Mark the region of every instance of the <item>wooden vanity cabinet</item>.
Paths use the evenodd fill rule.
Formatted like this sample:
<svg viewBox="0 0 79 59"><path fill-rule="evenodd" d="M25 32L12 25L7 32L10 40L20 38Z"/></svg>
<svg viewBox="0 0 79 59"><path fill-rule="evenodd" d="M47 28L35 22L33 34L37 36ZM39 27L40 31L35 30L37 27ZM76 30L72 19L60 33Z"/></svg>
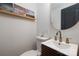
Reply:
<svg viewBox="0 0 79 59"><path fill-rule="evenodd" d="M60 52L50 48L51 47L46 46L43 44L41 45L42 49L42 54L40 55L45 56L68 56L62 53L60 53Z"/></svg>

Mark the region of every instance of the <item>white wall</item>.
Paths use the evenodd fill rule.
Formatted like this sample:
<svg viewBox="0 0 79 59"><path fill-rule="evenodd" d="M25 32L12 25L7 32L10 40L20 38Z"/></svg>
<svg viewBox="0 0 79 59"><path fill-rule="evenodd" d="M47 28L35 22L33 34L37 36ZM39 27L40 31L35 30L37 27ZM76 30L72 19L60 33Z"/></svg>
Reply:
<svg viewBox="0 0 79 59"><path fill-rule="evenodd" d="M52 9L51 10L53 12L51 14L52 15L52 18L51 18L53 23L53 26L51 26L52 29L51 29L52 31L51 31L53 36L56 33L57 30L55 28L60 29L61 27L60 25L61 25L61 9L68 7L68 6L70 6L76 3L62 3L60 4L59 2L58 4L52 4ZM72 38L70 39L70 42L77 43L79 44L79 23L78 23L74 26L73 27L66 30L62 30L62 33L64 38L68 37L68 38ZM65 39L62 39L65 40ZM53 27L53 26L55 26Z"/></svg>
<svg viewBox="0 0 79 59"><path fill-rule="evenodd" d="M35 39L36 35L36 23L23 18L21 18L13 16L2 14L0 12L0 56L3 55L10 55L8 56L12 55L16 55L14 56L19 55L22 53L31 49L34 49L35 47L35 43L36 37ZM37 7L36 9L36 4L31 3L27 4L28 3L24 4L17 4L23 6L24 7L34 11L36 14Z"/></svg>
<svg viewBox="0 0 79 59"><path fill-rule="evenodd" d="M38 21L37 25L38 27L37 28L38 34L46 34L50 36L51 37L55 36L55 35L58 30L56 30L62 28L61 27L61 9L68 7L76 3L52 3L51 7L49 3L49 7L48 5L47 7L48 4L44 3L46 4L41 4L43 3L39 4L38 5L38 19L37 17ZM65 42L65 38L68 38L66 37L71 38L70 41L70 42L74 43L78 43L79 45L79 38L78 40L79 36L78 37L79 33L79 26L78 28L79 24L78 22L76 25L71 28L66 30L62 30L63 39ZM50 20L51 19L53 20ZM53 24L53 25L52 26L52 24ZM56 28L57 28L58 29L56 29Z"/></svg>
<svg viewBox="0 0 79 59"><path fill-rule="evenodd" d="M43 34L47 36L48 34L49 36L50 30L49 32L50 26L50 20L49 22L50 18L50 4L48 3L39 3L37 9L38 7L38 9L37 13L38 11L37 16L38 14L37 20L38 18L37 25L37 33L38 35Z"/></svg>

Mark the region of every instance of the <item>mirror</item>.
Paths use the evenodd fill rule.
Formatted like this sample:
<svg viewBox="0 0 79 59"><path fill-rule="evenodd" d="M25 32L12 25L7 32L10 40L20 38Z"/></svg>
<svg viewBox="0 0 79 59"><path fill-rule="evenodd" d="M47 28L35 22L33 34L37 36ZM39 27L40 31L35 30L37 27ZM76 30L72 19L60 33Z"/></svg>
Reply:
<svg viewBox="0 0 79 59"><path fill-rule="evenodd" d="M55 3L50 5L53 6L51 8L51 12L52 10L51 15L51 20L53 27L60 30L64 30L68 29L72 27L76 24L77 24L77 23L79 19L79 3L76 4L72 3Z"/></svg>

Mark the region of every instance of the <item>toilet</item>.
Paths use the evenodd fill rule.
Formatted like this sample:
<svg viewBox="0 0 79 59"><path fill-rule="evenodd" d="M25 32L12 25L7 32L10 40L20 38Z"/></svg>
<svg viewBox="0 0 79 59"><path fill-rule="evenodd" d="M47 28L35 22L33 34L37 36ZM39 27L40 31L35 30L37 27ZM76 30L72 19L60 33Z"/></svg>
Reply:
<svg viewBox="0 0 79 59"><path fill-rule="evenodd" d="M36 40L37 46L37 50L31 50L27 51L20 55L21 56L40 56L41 54L41 43L47 41L48 39L48 37L43 37L37 36L37 42Z"/></svg>

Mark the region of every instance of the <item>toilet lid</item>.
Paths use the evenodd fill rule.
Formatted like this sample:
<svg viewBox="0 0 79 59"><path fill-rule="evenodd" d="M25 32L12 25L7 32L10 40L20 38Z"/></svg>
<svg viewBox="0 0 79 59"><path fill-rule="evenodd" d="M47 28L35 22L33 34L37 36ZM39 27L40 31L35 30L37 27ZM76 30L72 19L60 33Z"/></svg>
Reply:
<svg viewBox="0 0 79 59"><path fill-rule="evenodd" d="M38 54L37 50L32 50L24 52L21 56L37 56Z"/></svg>

